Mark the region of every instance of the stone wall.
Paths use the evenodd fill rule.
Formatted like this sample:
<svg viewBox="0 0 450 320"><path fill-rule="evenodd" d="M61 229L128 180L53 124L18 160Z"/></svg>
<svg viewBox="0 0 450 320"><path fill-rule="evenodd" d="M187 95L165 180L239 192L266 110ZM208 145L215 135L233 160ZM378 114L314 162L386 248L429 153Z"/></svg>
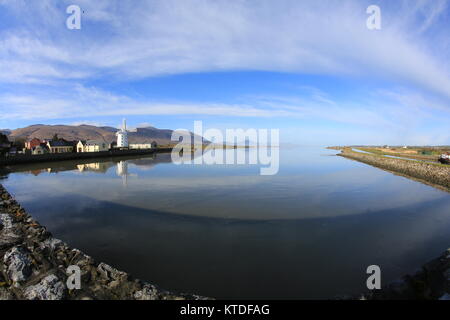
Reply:
<svg viewBox="0 0 450 320"><path fill-rule="evenodd" d="M385 157L377 155L367 154L344 149L339 155L351 159L358 161L383 169L409 177L431 185L438 186L447 191L450 191L450 165L442 165L434 164L418 161L414 161L392 158Z"/></svg>

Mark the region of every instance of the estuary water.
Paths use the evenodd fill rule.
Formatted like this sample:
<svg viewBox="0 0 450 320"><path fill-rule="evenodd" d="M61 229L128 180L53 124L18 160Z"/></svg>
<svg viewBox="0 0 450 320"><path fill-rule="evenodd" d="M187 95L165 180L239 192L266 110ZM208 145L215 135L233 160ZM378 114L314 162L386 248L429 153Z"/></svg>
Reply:
<svg viewBox="0 0 450 320"><path fill-rule="evenodd" d="M167 290L191 293L218 298L289 299L326 299L341 295L365 291L368 265L380 265L383 285L413 271L450 247L450 194L423 184L335 155L338 151L317 147L280 148L280 165L278 175L260 176L260 165L177 165L171 162L170 154L158 154L153 156L90 160L15 166L2 170L0 181L33 216L59 239L95 258Z"/></svg>

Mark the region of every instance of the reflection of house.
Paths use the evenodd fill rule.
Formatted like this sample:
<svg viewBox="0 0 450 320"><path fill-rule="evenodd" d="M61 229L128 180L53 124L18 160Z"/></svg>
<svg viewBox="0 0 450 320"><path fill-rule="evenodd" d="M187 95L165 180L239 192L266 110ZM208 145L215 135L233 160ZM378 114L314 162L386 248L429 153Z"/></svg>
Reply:
<svg viewBox="0 0 450 320"><path fill-rule="evenodd" d="M72 152L73 150L73 144L69 142L62 140L55 140L47 142L47 147L49 148L49 152L52 153L65 153Z"/></svg>
<svg viewBox="0 0 450 320"><path fill-rule="evenodd" d="M77 144L77 152L93 152L108 151L109 149L109 144L104 141L93 140L89 140L85 142L80 140Z"/></svg>
<svg viewBox="0 0 450 320"><path fill-rule="evenodd" d="M142 143L138 144L129 144L129 148L132 149L150 149L152 148L152 144L150 143Z"/></svg>
<svg viewBox="0 0 450 320"><path fill-rule="evenodd" d="M44 169L35 169L37 170L32 170L29 172L35 176L37 176L41 173L45 171Z"/></svg>
<svg viewBox="0 0 450 320"><path fill-rule="evenodd" d="M26 149L31 150L36 147L41 145L42 141L41 140L37 138L34 138L25 142L25 147Z"/></svg>
<svg viewBox="0 0 450 320"><path fill-rule="evenodd" d="M49 153L49 149L48 149L47 145L43 144L39 144L39 145L32 147L31 150L32 154L35 155L44 154Z"/></svg>
<svg viewBox="0 0 450 320"><path fill-rule="evenodd" d="M87 171L91 171L104 173L107 172L107 171L111 165L110 163L104 162L102 163L95 163L81 164L77 165L77 167L80 172Z"/></svg>

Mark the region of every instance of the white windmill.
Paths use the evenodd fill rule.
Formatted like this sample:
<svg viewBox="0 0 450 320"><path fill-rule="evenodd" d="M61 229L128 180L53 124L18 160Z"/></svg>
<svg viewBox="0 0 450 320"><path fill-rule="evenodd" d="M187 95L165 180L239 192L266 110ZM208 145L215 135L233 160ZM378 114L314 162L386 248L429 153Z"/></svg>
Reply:
<svg viewBox="0 0 450 320"><path fill-rule="evenodd" d="M116 131L117 139L117 147L120 148L126 148L129 146L128 143L128 134L126 128L126 119L123 119L123 124L122 129L117 132Z"/></svg>

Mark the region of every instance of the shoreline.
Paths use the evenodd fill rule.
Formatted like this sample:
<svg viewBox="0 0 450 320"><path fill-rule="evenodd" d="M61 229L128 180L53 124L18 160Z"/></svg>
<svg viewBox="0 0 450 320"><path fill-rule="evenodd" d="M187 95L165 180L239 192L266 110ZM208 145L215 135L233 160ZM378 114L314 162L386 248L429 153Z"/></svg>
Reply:
<svg viewBox="0 0 450 320"><path fill-rule="evenodd" d="M391 158L378 155L352 151L344 148L336 155L343 157L370 165L389 172L398 175L429 185L443 191L450 192L450 165L435 164L421 161Z"/></svg>
<svg viewBox="0 0 450 320"><path fill-rule="evenodd" d="M408 274L386 285L383 285L381 289L363 293L358 296L352 296L349 298L344 297L345 300L351 299L366 300L450 300L450 247L438 257L426 263L417 271L413 275Z"/></svg>
<svg viewBox="0 0 450 320"><path fill-rule="evenodd" d="M0 166L17 165L22 164L35 163L54 162L72 160L92 159L101 158L140 155L149 155L157 153L164 153L173 151L171 147L166 148L146 149L115 150L95 152L80 152L58 153L52 153L37 155L18 155L10 157L4 157L0 158Z"/></svg>
<svg viewBox="0 0 450 320"><path fill-rule="evenodd" d="M48 231L29 215L0 183L0 300L148 300L207 300L211 298L189 294L169 292L145 281L133 278L130 274L116 269L102 262L98 263L93 258L55 238ZM67 267L77 265L81 271L81 289L68 289L66 283L69 276Z"/></svg>

